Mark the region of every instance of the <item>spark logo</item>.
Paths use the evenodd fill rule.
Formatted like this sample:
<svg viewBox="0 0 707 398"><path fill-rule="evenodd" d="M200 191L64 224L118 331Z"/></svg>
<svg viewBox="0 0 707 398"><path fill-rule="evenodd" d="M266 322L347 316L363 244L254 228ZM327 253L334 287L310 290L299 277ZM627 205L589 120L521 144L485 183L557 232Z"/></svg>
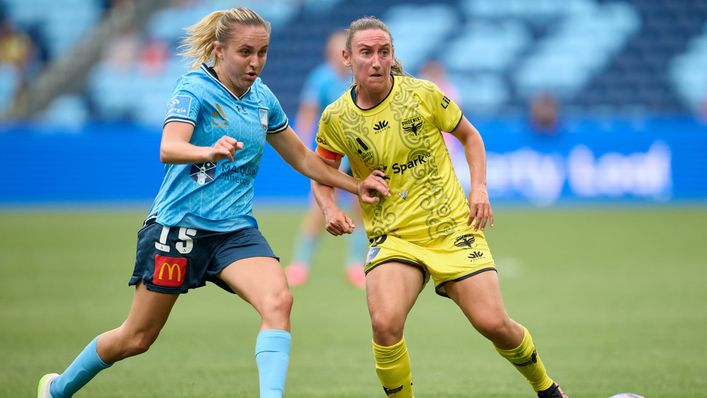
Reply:
<svg viewBox="0 0 707 398"><path fill-rule="evenodd" d="M416 155L413 159L411 159L406 163L394 163L392 167L394 174L400 174L402 175L406 172L404 171L413 169L419 165L425 164L430 157L431 157L431 153L427 153L421 154Z"/></svg>

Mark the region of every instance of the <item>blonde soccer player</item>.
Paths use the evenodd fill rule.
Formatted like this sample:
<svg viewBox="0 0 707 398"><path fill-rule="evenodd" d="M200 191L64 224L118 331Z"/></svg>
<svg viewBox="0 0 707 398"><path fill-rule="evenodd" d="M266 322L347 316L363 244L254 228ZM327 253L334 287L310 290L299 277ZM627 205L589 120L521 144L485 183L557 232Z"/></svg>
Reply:
<svg viewBox="0 0 707 398"><path fill-rule="evenodd" d="M299 140L275 96L259 76L265 65L269 47L270 25L251 9L233 8L211 13L189 29L185 44L185 56L194 59L194 70L181 77L174 91L165 119L159 156L165 164L165 177L138 237L135 265L129 284L135 286L135 294L127 318L121 325L94 338L61 374L51 373L41 378L38 387L38 398L63 398L72 396L102 370L123 359L144 353L156 340L179 296L210 281L229 292L236 293L257 311L261 319L255 345L255 358L259 373L260 398L281 398L284 391L290 351L290 314L293 300L288 288L285 274L267 241L260 232L252 211L255 180L265 143L269 143L294 169L309 177L362 195L364 201L378 201L370 192L387 193L385 182L375 174L361 182L330 168Z"/></svg>

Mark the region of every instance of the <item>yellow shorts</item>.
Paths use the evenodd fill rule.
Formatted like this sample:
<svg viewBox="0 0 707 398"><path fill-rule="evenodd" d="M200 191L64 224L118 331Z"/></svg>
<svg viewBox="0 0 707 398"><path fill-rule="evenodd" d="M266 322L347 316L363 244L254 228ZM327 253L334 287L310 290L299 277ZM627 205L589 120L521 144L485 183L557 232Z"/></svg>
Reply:
<svg viewBox="0 0 707 398"><path fill-rule="evenodd" d="M411 265L420 269L424 276L423 287L431 277L435 285L435 290L440 296L448 297L444 287L447 282L461 280L486 271L496 271L495 265L486 240L483 234L469 230L450 235L446 237L423 243L414 243L389 235L384 235L371 239L365 266L366 273L377 267L390 262L398 262Z"/></svg>

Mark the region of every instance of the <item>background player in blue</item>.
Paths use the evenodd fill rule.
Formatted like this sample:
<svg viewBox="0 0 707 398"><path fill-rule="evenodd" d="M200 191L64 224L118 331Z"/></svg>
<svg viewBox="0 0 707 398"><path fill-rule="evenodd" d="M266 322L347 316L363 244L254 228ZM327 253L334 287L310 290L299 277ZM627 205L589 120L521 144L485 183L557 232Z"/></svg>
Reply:
<svg viewBox="0 0 707 398"><path fill-rule="evenodd" d="M102 334L91 341L63 373L44 375L38 385L38 397L69 398L101 371L119 360L145 352L156 339L179 295L211 281L229 291L236 292L256 309L262 320L256 342L255 355L259 372L260 396L264 398L279 398L283 394L289 358L291 297L284 273L270 247L258 230L252 211L253 185L266 139L290 165L300 172L323 183L338 186L351 192L360 192L363 201L377 202L377 193L388 194L385 182L378 173L359 183L351 177L330 168L302 143L292 129L275 96L258 77L265 64L269 42L269 24L253 11L245 8L236 8L212 13L190 28L185 43L185 55L194 58L197 69L184 75L178 83L168 109L160 150L160 158L166 165L166 175L144 225L139 232L135 268L129 284L137 287L127 319L119 327Z"/></svg>
<svg viewBox="0 0 707 398"><path fill-rule="evenodd" d="M325 51L326 61L320 64L310 72L305 82L300 99L300 104L296 117L296 129L305 143L311 143L321 111L336 99L352 85L351 73L342 61L342 52L345 47L346 31L340 30L332 33L327 40ZM295 238L293 259L285 270L290 287L304 284L308 279L316 247L320 239L324 226L324 218L321 211L312 199L308 211ZM345 265L345 275L350 283L359 288L365 288L365 275L363 271L363 261L368 242L363 228L355 228L352 233ZM354 199L351 204L356 223L362 225L359 205ZM339 169L351 175L347 160L345 160Z"/></svg>

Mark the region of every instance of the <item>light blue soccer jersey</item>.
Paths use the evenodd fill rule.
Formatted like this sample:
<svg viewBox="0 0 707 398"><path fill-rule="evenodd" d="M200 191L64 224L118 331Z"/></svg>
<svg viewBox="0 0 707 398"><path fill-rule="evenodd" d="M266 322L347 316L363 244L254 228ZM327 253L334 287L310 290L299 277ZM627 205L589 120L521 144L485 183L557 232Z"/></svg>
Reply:
<svg viewBox="0 0 707 398"><path fill-rule="evenodd" d="M186 74L179 79L168 107L165 124L172 122L185 122L195 126L190 143L199 146L212 146L224 135L228 135L245 144L243 149L236 151L233 163L226 158L217 163L179 164L165 164L166 174L149 213L162 225L186 227L214 231L233 231L247 227L258 227L252 212L252 204L254 193L254 180L258 171L267 135L282 132L288 127L288 120L277 99L267 86L258 78L247 92L240 97L235 96L217 78L212 68L202 64L200 69Z"/></svg>
<svg viewBox="0 0 707 398"><path fill-rule="evenodd" d="M351 77L349 73L343 76L338 75L336 71L327 63L323 63L310 72L305 82L301 96L300 101L306 103L317 104L322 111L326 107L340 97L352 83Z"/></svg>

